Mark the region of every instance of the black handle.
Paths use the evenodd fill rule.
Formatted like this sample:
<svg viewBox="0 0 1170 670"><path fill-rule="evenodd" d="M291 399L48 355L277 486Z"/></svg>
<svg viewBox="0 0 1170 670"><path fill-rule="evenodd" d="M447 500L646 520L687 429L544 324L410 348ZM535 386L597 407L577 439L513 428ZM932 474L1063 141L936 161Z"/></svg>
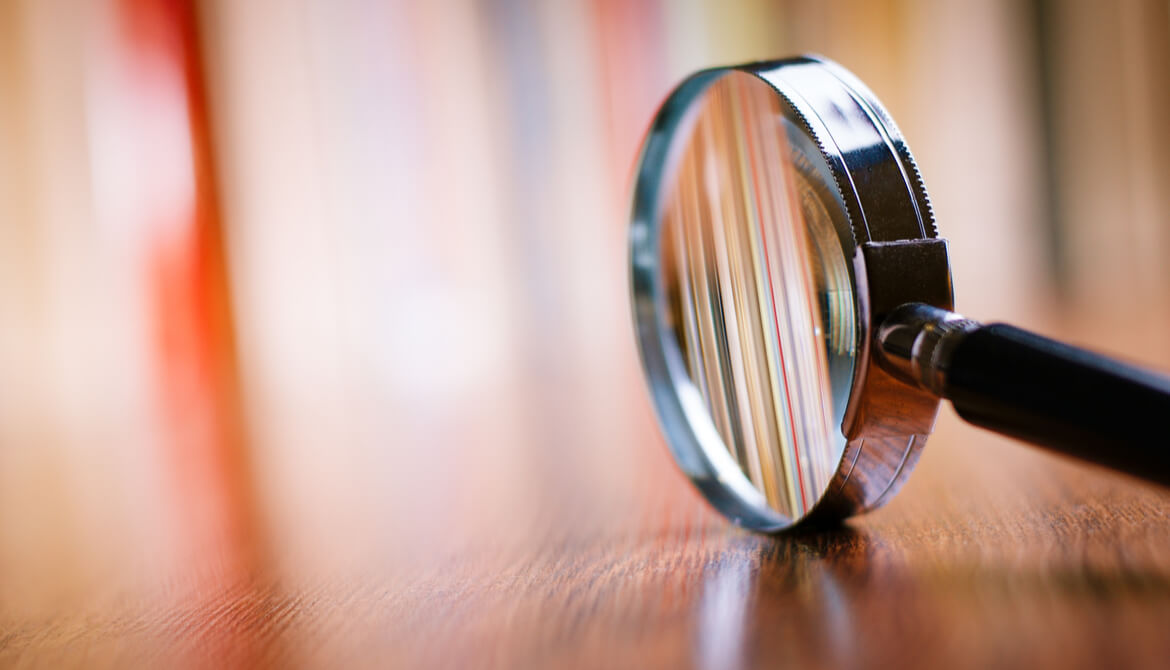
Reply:
<svg viewBox="0 0 1170 670"><path fill-rule="evenodd" d="M965 335L952 349L942 394L950 399L961 417L970 423L1146 479L1170 486L1170 378L1073 347L1003 324L979 326Z"/></svg>

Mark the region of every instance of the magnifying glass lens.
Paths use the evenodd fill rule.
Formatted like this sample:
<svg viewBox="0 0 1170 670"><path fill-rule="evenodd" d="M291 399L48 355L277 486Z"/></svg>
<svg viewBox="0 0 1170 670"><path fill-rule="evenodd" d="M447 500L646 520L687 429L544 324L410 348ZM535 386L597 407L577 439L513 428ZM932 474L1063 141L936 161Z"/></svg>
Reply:
<svg viewBox="0 0 1170 670"><path fill-rule="evenodd" d="M803 516L821 496L837 468L845 443L840 426L850 392L858 346L858 324L851 265L852 241L843 203L819 149L773 88L753 75L734 70L717 79L695 100L670 149L673 157L663 193L660 248L664 301L662 318L675 337L685 376L705 402L710 421L742 471L772 510L793 520Z"/></svg>

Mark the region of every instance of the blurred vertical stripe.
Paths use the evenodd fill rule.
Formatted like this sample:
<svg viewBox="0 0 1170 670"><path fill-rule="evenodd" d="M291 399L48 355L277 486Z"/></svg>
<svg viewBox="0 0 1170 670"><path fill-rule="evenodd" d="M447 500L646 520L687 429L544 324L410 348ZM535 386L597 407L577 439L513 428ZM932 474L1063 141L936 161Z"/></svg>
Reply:
<svg viewBox="0 0 1170 670"><path fill-rule="evenodd" d="M1170 358L1170 187L1170 129L1164 111L1170 103L1170 5L1161 0L1135 0L1113 4L1037 1L1036 28L1048 96L1044 120L1051 199L1053 206L1051 257L1068 313L1100 338L1111 331L1126 338L1129 347ZM1140 313L1141 328L1118 328L1117 324Z"/></svg>
<svg viewBox="0 0 1170 670"><path fill-rule="evenodd" d="M107 7L108 17L94 16L95 23L108 21L92 55L87 99L96 216L111 234L129 234L141 264L155 405L159 420L157 443L162 464L160 504L175 511L160 532L177 550L180 560L202 560L209 554L226 566L243 559L256 537L250 477L239 400L232 309L198 36L191 3L187 0L115 0Z"/></svg>

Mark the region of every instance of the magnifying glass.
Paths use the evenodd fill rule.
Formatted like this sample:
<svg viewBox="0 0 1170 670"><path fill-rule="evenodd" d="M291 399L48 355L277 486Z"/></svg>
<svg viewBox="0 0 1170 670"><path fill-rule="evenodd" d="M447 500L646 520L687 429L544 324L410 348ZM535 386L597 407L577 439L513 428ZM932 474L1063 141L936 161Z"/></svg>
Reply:
<svg viewBox="0 0 1170 670"><path fill-rule="evenodd" d="M770 533L801 523L837 520L878 507L896 493L917 462L944 398L970 423L1170 486L1170 378L1000 324L982 325L955 314L946 240L939 237L925 185L902 135L875 96L852 74L823 58L800 58L701 71L681 83L662 104L644 141L636 174L630 230L632 301L638 344L659 420L677 464L714 506L740 526Z"/></svg>

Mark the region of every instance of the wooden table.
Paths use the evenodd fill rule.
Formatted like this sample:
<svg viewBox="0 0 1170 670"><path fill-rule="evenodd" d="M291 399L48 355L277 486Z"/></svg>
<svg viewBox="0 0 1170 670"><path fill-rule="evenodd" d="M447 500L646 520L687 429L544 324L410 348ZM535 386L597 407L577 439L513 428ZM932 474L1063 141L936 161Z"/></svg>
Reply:
<svg viewBox="0 0 1170 670"><path fill-rule="evenodd" d="M301 553L251 547L197 557L184 571L163 578L142 573L71 595L37 615L5 616L0 643L0 666L106 666L549 667L1164 667L1170 662L1170 495L1127 479L1075 466L960 425L948 410L910 483L888 508L835 529L792 537L763 537L735 529L710 512L671 468L650 425L644 450L629 469L586 473L548 458L541 476L525 480L532 502L501 505L486 497L459 507L476 521L464 525L437 518L451 533L421 522L361 538L342 530ZM625 483L585 489L589 480Z"/></svg>

